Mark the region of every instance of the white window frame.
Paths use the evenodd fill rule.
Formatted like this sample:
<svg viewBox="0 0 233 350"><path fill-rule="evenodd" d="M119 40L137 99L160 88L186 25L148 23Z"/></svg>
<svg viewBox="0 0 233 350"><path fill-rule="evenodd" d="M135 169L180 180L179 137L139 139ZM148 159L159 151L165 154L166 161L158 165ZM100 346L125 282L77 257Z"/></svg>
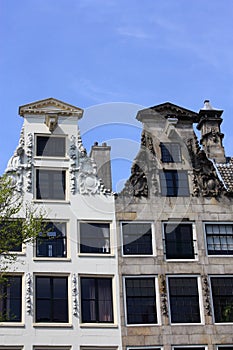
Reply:
<svg viewBox="0 0 233 350"><path fill-rule="evenodd" d="M23 273L16 273L10 272L5 274L8 276L17 277L17 276L21 276L22 291L21 300L21 321L19 322L9 322L1 321L0 324L1 327L16 327L14 328L20 327L24 327L25 325L25 313L24 311L26 306L25 303L25 292L26 294L25 287L25 274ZM22 349L22 347L18 346L15 347L18 350L18 349ZM12 347L14 348L14 346ZM10 347L11 349L11 346Z"/></svg>
<svg viewBox="0 0 233 350"><path fill-rule="evenodd" d="M198 261L198 254L197 235L196 226L194 222L190 221L164 221L163 220L162 225L163 244L164 256L165 260L169 262L175 261L177 262L181 262L188 261L186 262ZM165 224L178 224L176 225L188 224L192 225L193 247L194 249L194 258L192 259L168 259L166 255L166 245L165 228Z"/></svg>
<svg viewBox="0 0 233 350"><path fill-rule="evenodd" d="M127 345L126 350L146 350L144 349L149 350L163 350L163 346L155 345L153 346L128 346Z"/></svg>
<svg viewBox="0 0 233 350"><path fill-rule="evenodd" d="M33 286L34 284L33 293L33 301L34 299L33 308L33 327L45 327L47 328L52 327L56 327L60 328L65 327L70 327L72 326L71 322L72 318L72 309L73 311L72 302L71 277L69 273L61 273L41 272L37 272L33 274ZM68 318L68 322L66 323L46 322L36 322L36 277L66 277L67 279L67 292ZM57 347L54 348L57 350Z"/></svg>
<svg viewBox="0 0 233 350"><path fill-rule="evenodd" d="M71 350L72 346L71 345L69 346L65 345L65 346L60 345L56 346L57 345L52 346L48 345L50 346L42 345L43 346L38 345L34 345L33 348L33 350Z"/></svg>
<svg viewBox="0 0 233 350"><path fill-rule="evenodd" d="M211 308L213 312L212 311L212 315L213 323L216 325L229 325L229 326L233 325L233 321L231 322L216 322L215 319L214 305L213 300L212 286L211 282L211 278L229 278L229 277L233 279L233 275L223 274L225 275L220 274L222 275L210 275L208 276L210 289Z"/></svg>
<svg viewBox="0 0 233 350"><path fill-rule="evenodd" d="M161 324L160 302L160 297L158 279L158 275L126 275L128 276L123 276L123 295L124 305L125 325L128 327L142 327L149 326L147 327L154 326L160 326ZM129 278L136 278L134 279L141 278L154 278L155 284L155 290L156 296L155 294L156 305L157 323L141 324L128 324L127 319L127 305L126 286L126 279L128 279Z"/></svg>
<svg viewBox="0 0 233 350"><path fill-rule="evenodd" d="M132 220L133 221L128 220L122 221L124 220L120 221L120 226L121 244L121 252L123 257L132 258L142 257L144 258L148 257L148 258L156 256L156 252L155 235L155 231L154 222L149 220L148 221ZM123 224L128 224L126 223L133 224L149 224L151 225L152 241L151 240L152 248L152 254L124 254L124 241L123 228Z"/></svg>
<svg viewBox="0 0 233 350"><path fill-rule="evenodd" d="M34 202L45 203L68 203L68 193L70 192L69 189L69 184L68 169L66 168L40 166L36 166L34 170L34 195L33 200ZM51 199L53 198L45 199L41 199L37 198L37 170L50 171L58 171L65 172L65 194L64 199Z"/></svg>
<svg viewBox="0 0 233 350"><path fill-rule="evenodd" d="M205 348L203 349L208 350L208 346L206 345L198 345L194 344L196 345L174 345L172 346L172 350L176 350L178 348L184 348L182 349L191 348L196 348L194 349L198 350L202 348Z"/></svg>
<svg viewBox="0 0 233 350"><path fill-rule="evenodd" d="M207 234L206 233L206 225L225 225L229 224L233 226L233 222L231 221L204 221L203 224L204 239L205 241L206 254L208 257L209 258L214 258L218 257L225 258L232 258L233 254L227 254L221 255L223 254L210 255L208 252Z"/></svg>
<svg viewBox="0 0 233 350"><path fill-rule="evenodd" d="M79 295L80 315L80 327L83 328L117 328L118 326L118 316L117 312L118 308L117 306L118 294L116 293L116 289L117 285L116 276L112 274L79 274L78 279L79 291ZM95 322L91 323L82 322L82 307L81 282L81 278L111 278L112 282L112 302L113 318L113 322L111 323L104 323L98 322L100 323ZM92 347L95 348L97 347Z"/></svg>
<svg viewBox="0 0 233 350"><path fill-rule="evenodd" d="M69 135L59 134L54 134L36 133L35 136L35 151L34 158L37 159L57 159L62 160L67 158L67 136ZM41 156L37 155L37 142L38 137L42 137L57 138L63 138L65 142L65 155L63 156Z"/></svg>
<svg viewBox="0 0 233 350"><path fill-rule="evenodd" d="M169 321L170 325L203 325L205 324L204 309L203 298L202 291L201 276L196 274L184 274L186 275L178 274L174 274L172 275L170 274L166 276L167 296L168 303L169 317ZM169 278L196 278L197 280L198 296L199 304L200 318L200 322L198 323L185 323L187 322L173 323L171 321L171 311L170 302L169 283Z"/></svg>
<svg viewBox="0 0 233 350"><path fill-rule="evenodd" d="M34 247L33 252L34 250L33 256L33 260L38 261L69 261L71 260L70 253L70 223L68 219L60 219L62 220L54 219L47 219L43 222L51 222L56 224L57 223L64 223L66 226L66 257L37 257L36 255L36 251L37 247L36 246L36 242L34 243Z"/></svg>
<svg viewBox="0 0 233 350"><path fill-rule="evenodd" d="M90 256L101 257L106 257L106 258L115 256L114 255L114 231L113 222L110 220L95 220L91 219L93 220L79 220L78 223L78 235L77 233L78 241L78 255L81 256L86 257ZM92 224L109 224L109 245L110 253L82 253L81 250L81 223Z"/></svg>

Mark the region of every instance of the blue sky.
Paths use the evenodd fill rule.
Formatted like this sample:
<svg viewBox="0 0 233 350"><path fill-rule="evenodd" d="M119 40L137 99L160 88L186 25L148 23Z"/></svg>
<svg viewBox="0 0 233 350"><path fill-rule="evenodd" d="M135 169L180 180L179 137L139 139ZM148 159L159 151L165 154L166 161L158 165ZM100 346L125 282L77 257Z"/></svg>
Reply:
<svg viewBox="0 0 233 350"><path fill-rule="evenodd" d="M121 181L128 174L119 174L119 159L123 158L123 163L129 168L130 160L137 153L141 124L135 120L136 110L168 101L198 112L205 99L209 99L214 107L224 110L222 130L225 134L224 143L227 155L232 155L233 143L231 133L233 125L233 0L59 0L0 0L0 74L1 78L0 91L1 120L0 139L0 172L2 173L17 144L23 120L18 115L18 106L49 97L53 97L85 109L84 118L79 122L84 143L88 149L94 141L109 141L112 146L114 162L114 183ZM124 153L127 148L129 154Z"/></svg>

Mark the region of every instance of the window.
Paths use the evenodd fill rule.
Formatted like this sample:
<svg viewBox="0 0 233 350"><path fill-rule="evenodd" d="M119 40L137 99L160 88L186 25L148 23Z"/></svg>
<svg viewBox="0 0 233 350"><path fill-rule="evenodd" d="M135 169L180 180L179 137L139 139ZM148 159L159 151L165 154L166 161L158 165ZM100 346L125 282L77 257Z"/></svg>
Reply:
<svg viewBox="0 0 233 350"><path fill-rule="evenodd" d="M170 307L171 319L171 323L201 323L200 317L200 313L199 300L197 278L195 277L169 277L168 280L169 289Z"/></svg>
<svg viewBox="0 0 233 350"><path fill-rule="evenodd" d="M127 324L156 324L157 322L156 300L155 277L126 277L125 280L125 288L126 306Z"/></svg>
<svg viewBox="0 0 233 350"><path fill-rule="evenodd" d="M110 224L108 223L93 223L81 222L80 225L80 253L106 254L110 254Z"/></svg>
<svg viewBox="0 0 233 350"><path fill-rule="evenodd" d="M68 323L68 288L67 284L68 282L67 277L58 277L40 276L36 276L36 322L43 322Z"/></svg>
<svg viewBox="0 0 233 350"><path fill-rule="evenodd" d="M22 219L16 219L12 220L6 221L1 221L0 224L1 245L1 251L20 252L22 252L22 239L23 241L22 234L22 223L23 225Z"/></svg>
<svg viewBox="0 0 233 350"><path fill-rule="evenodd" d="M178 347L180 346L176 346L172 348L175 350L206 350L206 347L204 346L184 346Z"/></svg>
<svg viewBox="0 0 233 350"><path fill-rule="evenodd" d="M152 243L152 235L151 224L149 223L143 223L130 222L126 223L122 223L123 245L123 254L126 255L151 255L153 254Z"/></svg>
<svg viewBox="0 0 233 350"><path fill-rule="evenodd" d="M168 259L194 259L194 244L193 239L192 224L169 223L165 223L164 226L165 243L166 257Z"/></svg>
<svg viewBox="0 0 233 350"><path fill-rule="evenodd" d="M213 303L214 313L215 322L217 323L228 322L233 322L233 277L212 277L211 280L211 286Z"/></svg>
<svg viewBox="0 0 233 350"><path fill-rule="evenodd" d="M211 255L233 255L233 224L214 224L216 223L211 224L207 223L209 224L205 224L205 228L207 245L208 254Z"/></svg>
<svg viewBox="0 0 233 350"><path fill-rule="evenodd" d="M37 238L36 241L36 256L39 257L66 257L67 255L66 244L66 223L54 222L50 222L45 224L45 231L46 233L41 232Z"/></svg>
<svg viewBox="0 0 233 350"><path fill-rule="evenodd" d="M21 322L22 314L22 276L5 276L3 280L0 285L0 322Z"/></svg>
<svg viewBox="0 0 233 350"><path fill-rule="evenodd" d="M65 157L65 141L66 141L65 137L43 136L37 136L36 141L36 154L37 156L50 157Z"/></svg>
<svg viewBox="0 0 233 350"><path fill-rule="evenodd" d="M36 198L46 200L50 199L55 200L65 200L66 180L66 172L63 170L42 170L37 169L36 172Z"/></svg>
<svg viewBox="0 0 233 350"><path fill-rule="evenodd" d="M82 322L87 323L113 323L113 312L112 289L112 278L99 278L85 277L81 277L81 302L82 318Z"/></svg>
<svg viewBox="0 0 233 350"><path fill-rule="evenodd" d="M179 144L177 143L162 143L160 144L161 150L161 154L162 162L166 162L167 163L171 162L172 163L177 162L181 162L181 149Z"/></svg>
<svg viewBox="0 0 233 350"><path fill-rule="evenodd" d="M227 345L217 346L217 349L220 350L233 350L233 344L231 345Z"/></svg>
<svg viewBox="0 0 233 350"><path fill-rule="evenodd" d="M181 196L189 196L189 189L187 172L186 171L166 170L165 170L160 172L160 176L161 192L162 196L172 197Z"/></svg>

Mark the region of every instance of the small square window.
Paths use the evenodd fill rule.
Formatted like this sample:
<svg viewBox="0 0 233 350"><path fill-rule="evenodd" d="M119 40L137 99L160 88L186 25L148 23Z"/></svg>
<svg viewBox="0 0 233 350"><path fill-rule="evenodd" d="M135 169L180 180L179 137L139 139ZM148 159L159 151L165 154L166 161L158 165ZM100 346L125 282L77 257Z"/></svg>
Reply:
<svg viewBox="0 0 233 350"><path fill-rule="evenodd" d="M114 323L113 312L112 286L112 278L103 277L81 277L81 314L82 322L87 323Z"/></svg>
<svg viewBox="0 0 233 350"><path fill-rule="evenodd" d="M127 324L157 324L158 322L157 318L156 301L156 296L155 277L125 277L125 290L126 306Z"/></svg>
<svg viewBox="0 0 233 350"><path fill-rule="evenodd" d="M162 196L172 197L183 196L189 196L189 187L188 180L187 171L166 170L162 171L160 171L160 178L161 192Z"/></svg>
<svg viewBox="0 0 233 350"><path fill-rule="evenodd" d="M171 319L171 323L201 323L200 314L199 297L198 288L197 277L169 277L168 280L169 291L170 307Z"/></svg>
<svg viewBox="0 0 233 350"><path fill-rule="evenodd" d="M194 254L194 245L192 228L192 224L184 223L165 223L164 226L165 243L166 257L168 259L194 259L195 255Z"/></svg>
<svg viewBox="0 0 233 350"><path fill-rule="evenodd" d="M208 255L233 255L233 224L227 223L220 224L214 223L206 223L205 225L206 239L207 245Z"/></svg>
<svg viewBox="0 0 233 350"><path fill-rule="evenodd" d="M123 245L123 254L126 255L151 255L153 254L152 243L152 232L151 223L128 222L126 223L122 223Z"/></svg>
<svg viewBox="0 0 233 350"><path fill-rule="evenodd" d="M65 157L65 144L66 140L65 137L45 136L39 136L39 134L36 138L36 154L37 156L46 157Z"/></svg>
<svg viewBox="0 0 233 350"><path fill-rule="evenodd" d="M41 323L51 323L49 322L58 323L68 323L68 278L64 277L36 276L36 322Z"/></svg>
<svg viewBox="0 0 233 350"><path fill-rule="evenodd" d="M66 188L66 172L63 170L53 170L41 169L37 169L36 172L36 199L49 200L65 200Z"/></svg>
<svg viewBox="0 0 233 350"><path fill-rule="evenodd" d="M99 254L110 254L110 224L108 223L93 223L81 222L80 225L80 253Z"/></svg>
<svg viewBox="0 0 233 350"><path fill-rule="evenodd" d="M181 151L180 144L176 143L162 143L160 144L161 150L162 162L169 163L174 163L181 162Z"/></svg>
<svg viewBox="0 0 233 350"><path fill-rule="evenodd" d="M22 276L5 276L1 282L0 287L0 317L2 322L22 322Z"/></svg>
<svg viewBox="0 0 233 350"><path fill-rule="evenodd" d="M36 241L36 256L39 257L65 257L67 256L67 252L66 245L67 247L66 230L66 223L58 222L49 222L45 224L45 233L41 232L37 238Z"/></svg>
<svg viewBox="0 0 233 350"><path fill-rule="evenodd" d="M211 286L213 302L215 323L228 323L233 322L233 277L211 277Z"/></svg>

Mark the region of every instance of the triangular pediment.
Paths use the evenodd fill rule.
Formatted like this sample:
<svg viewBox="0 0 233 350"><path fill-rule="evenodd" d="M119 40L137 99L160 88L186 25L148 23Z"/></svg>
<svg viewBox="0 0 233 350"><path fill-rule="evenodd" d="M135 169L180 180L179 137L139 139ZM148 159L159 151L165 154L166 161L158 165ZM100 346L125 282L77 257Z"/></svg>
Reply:
<svg viewBox="0 0 233 350"><path fill-rule="evenodd" d="M48 98L42 100L36 101L19 107L19 115L23 116L26 114L44 114L49 113L49 114L53 113L59 115L63 115L68 116L75 115L81 118L84 111L80 108L54 98Z"/></svg>
<svg viewBox="0 0 233 350"><path fill-rule="evenodd" d="M163 117L167 118L174 117L178 119L179 120L190 120L193 122L198 122L200 118L198 113L171 103L170 102L166 102L161 104L150 107L143 110L139 111L137 118L138 120L142 120L144 115L150 113L153 115L153 113L157 113Z"/></svg>

